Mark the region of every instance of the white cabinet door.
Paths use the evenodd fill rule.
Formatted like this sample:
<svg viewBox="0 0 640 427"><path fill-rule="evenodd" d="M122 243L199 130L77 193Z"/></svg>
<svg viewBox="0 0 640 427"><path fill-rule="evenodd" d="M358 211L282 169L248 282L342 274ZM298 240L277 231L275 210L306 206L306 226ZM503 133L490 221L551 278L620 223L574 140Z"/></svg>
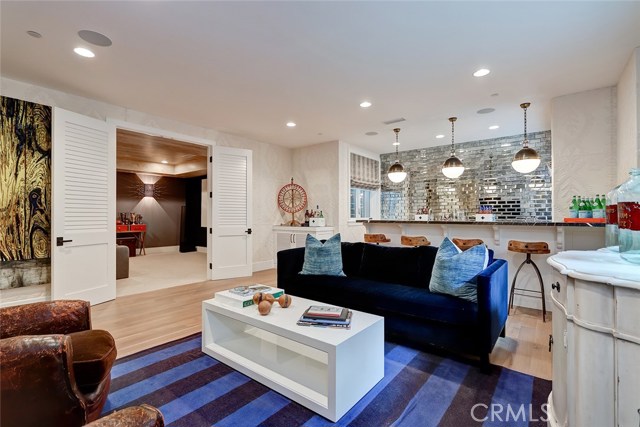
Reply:
<svg viewBox="0 0 640 427"><path fill-rule="evenodd" d="M293 247L299 248L300 247L305 247L306 243L306 239L307 233L294 233L293 236Z"/></svg>
<svg viewBox="0 0 640 427"><path fill-rule="evenodd" d="M58 108L53 108L52 185L52 299L84 299L96 304L116 298L115 272L115 131L110 136L106 122L87 117Z"/></svg>
<svg viewBox="0 0 640 427"><path fill-rule="evenodd" d="M252 154L250 150L215 146L213 150L212 181L212 220L213 250L211 251L212 279L222 279L248 276L252 275Z"/></svg>
<svg viewBox="0 0 640 427"><path fill-rule="evenodd" d="M567 406L567 349L567 319L563 308L555 298L557 296L552 293L552 332L553 342L552 347L553 369L552 385L553 389L553 408L558 426L566 426L568 409Z"/></svg>

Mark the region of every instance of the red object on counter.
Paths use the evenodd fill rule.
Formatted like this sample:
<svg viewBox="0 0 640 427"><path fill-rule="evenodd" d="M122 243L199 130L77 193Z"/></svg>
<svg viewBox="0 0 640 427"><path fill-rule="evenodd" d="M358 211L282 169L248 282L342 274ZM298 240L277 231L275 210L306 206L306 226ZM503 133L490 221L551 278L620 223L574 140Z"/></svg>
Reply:
<svg viewBox="0 0 640 427"><path fill-rule="evenodd" d="M129 227L130 226L126 225L117 224L116 227L116 231L119 232L125 232L129 231Z"/></svg>
<svg viewBox="0 0 640 427"><path fill-rule="evenodd" d="M564 218L563 222L570 223L605 223L605 218Z"/></svg>
<svg viewBox="0 0 640 427"><path fill-rule="evenodd" d="M146 232L146 228L147 228L146 224L132 224L129 226L129 230L132 231L142 231Z"/></svg>

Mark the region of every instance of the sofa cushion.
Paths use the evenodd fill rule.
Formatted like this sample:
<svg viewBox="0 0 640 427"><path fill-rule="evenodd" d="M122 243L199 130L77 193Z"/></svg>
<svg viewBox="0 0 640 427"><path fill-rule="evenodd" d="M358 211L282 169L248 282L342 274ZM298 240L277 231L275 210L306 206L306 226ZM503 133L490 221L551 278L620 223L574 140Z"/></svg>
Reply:
<svg viewBox="0 0 640 427"><path fill-rule="evenodd" d="M342 242L341 246L343 266L343 272L348 276L358 276L360 271L365 243L361 242Z"/></svg>
<svg viewBox="0 0 640 427"><path fill-rule="evenodd" d="M469 301L447 295L431 293L427 290L400 284L391 284L360 278L313 275L298 275L288 292L294 295L326 303L378 314L416 318L460 325L471 325L477 323L477 304Z"/></svg>
<svg viewBox="0 0 640 427"><path fill-rule="evenodd" d="M300 274L307 275L317 275L344 276L343 269L341 249L340 235L339 233L326 240L324 243L313 236L307 233L303 266Z"/></svg>
<svg viewBox="0 0 640 427"><path fill-rule="evenodd" d="M477 275L487 266L489 259L488 251L485 245L478 245L470 248L463 252L447 238L445 237L437 252L429 287L430 290L435 293L442 293L454 296L475 302L477 301Z"/></svg>
<svg viewBox="0 0 640 427"><path fill-rule="evenodd" d="M426 288L428 286L431 269L437 249L429 246L419 247L394 247L365 244L360 272L360 276L367 279L385 282Z"/></svg>
<svg viewBox="0 0 640 427"><path fill-rule="evenodd" d="M109 332L102 330L88 330L68 334L71 339L73 354L73 366L76 382L81 392L86 393L93 392L98 385L109 375L117 354L114 340Z"/></svg>

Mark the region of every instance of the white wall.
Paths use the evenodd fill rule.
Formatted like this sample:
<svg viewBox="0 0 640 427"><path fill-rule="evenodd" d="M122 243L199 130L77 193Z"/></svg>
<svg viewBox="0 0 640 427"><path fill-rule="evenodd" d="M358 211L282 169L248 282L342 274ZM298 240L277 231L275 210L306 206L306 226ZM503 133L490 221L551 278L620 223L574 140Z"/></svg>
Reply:
<svg viewBox="0 0 640 427"><path fill-rule="evenodd" d="M568 207L573 195L592 196L609 192L615 185L617 156L616 145L616 87L608 87L557 97L552 100L551 134L552 142L553 221L561 221L568 213Z"/></svg>
<svg viewBox="0 0 640 427"><path fill-rule="evenodd" d="M627 179L630 169L640 166L640 47L634 50L619 80L617 88L618 107L617 116L617 162L618 166L616 180L618 184L623 182Z"/></svg>
<svg viewBox="0 0 640 427"><path fill-rule="evenodd" d="M218 145L249 149L253 151L253 205L254 213L253 254L254 270L273 267L274 249L272 226L281 222L276 200L276 194L280 187L289 181L292 168L292 150L290 149L226 134L215 130L191 125L177 121L148 114L74 95L5 78L0 78L0 95L51 106L55 106L81 114L103 120L109 118L213 141Z"/></svg>

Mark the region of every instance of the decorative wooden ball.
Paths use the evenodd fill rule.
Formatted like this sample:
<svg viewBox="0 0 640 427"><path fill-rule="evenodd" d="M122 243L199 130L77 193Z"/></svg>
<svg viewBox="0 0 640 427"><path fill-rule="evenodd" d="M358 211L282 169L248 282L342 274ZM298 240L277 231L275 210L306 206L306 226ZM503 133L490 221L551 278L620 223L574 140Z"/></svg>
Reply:
<svg viewBox="0 0 640 427"><path fill-rule="evenodd" d="M264 299L272 304L275 302L275 299L272 294L268 293L265 293L264 295Z"/></svg>
<svg viewBox="0 0 640 427"><path fill-rule="evenodd" d="M267 300L267 298L266 296L270 294L268 294L260 292L258 292L254 294L252 298L255 305L257 305L261 302Z"/></svg>
<svg viewBox="0 0 640 427"><path fill-rule="evenodd" d="M258 305L258 310L260 314L264 316L268 314L270 312L272 305L270 302L265 300L266 301L261 301Z"/></svg>
<svg viewBox="0 0 640 427"><path fill-rule="evenodd" d="M292 301L292 300L291 296L284 294L280 296L277 301L282 308L286 308L290 306Z"/></svg>

